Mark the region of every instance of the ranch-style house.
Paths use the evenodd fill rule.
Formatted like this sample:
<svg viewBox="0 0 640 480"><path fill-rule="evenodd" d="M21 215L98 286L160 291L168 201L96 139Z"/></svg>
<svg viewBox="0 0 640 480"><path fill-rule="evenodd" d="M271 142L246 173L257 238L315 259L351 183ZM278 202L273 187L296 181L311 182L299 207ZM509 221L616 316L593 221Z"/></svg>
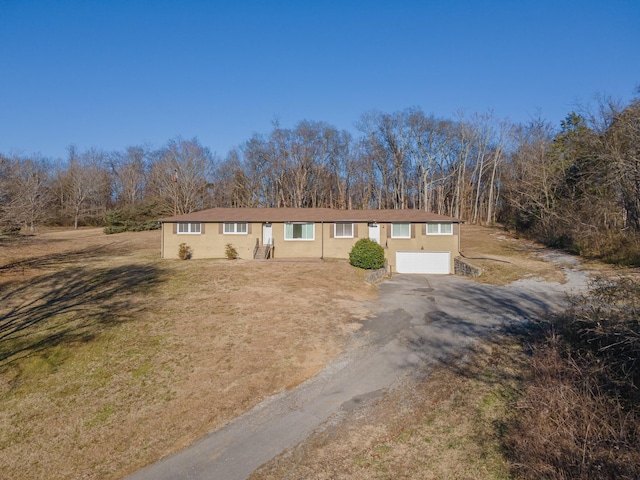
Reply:
<svg viewBox="0 0 640 480"><path fill-rule="evenodd" d="M414 209L396 210L387 209L353 210L341 210L326 208L214 208L161 219L162 229L161 258L177 258L180 244L184 243L191 247L193 258L224 258L226 245L231 244L243 259L300 258L336 258L347 259L354 244L361 238L368 238L380 244L384 249L389 268L394 273L429 273L448 274L454 272L454 259L459 253L460 225L462 220Z"/></svg>

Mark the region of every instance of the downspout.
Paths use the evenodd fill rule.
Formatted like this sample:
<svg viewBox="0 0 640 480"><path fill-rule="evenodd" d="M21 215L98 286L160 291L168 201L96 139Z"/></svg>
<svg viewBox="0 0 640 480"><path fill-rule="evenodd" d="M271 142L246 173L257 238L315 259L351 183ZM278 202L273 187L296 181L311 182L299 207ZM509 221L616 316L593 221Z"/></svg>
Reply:
<svg viewBox="0 0 640 480"><path fill-rule="evenodd" d="M323 261L324 257L324 221L321 221L321 258Z"/></svg>
<svg viewBox="0 0 640 480"><path fill-rule="evenodd" d="M461 252L461 222L459 221L457 225L458 225L458 257L463 257L463 255ZM455 259L452 260L454 260L453 269L454 276L456 274L455 265Z"/></svg>
<svg viewBox="0 0 640 480"><path fill-rule="evenodd" d="M163 222L161 222L161 258L164 259L164 233L165 223Z"/></svg>
<svg viewBox="0 0 640 480"><path fill-rule="evenodd" d="M458 256L462 256L460 246L461 248L461 222L458 222Z"/></svg>

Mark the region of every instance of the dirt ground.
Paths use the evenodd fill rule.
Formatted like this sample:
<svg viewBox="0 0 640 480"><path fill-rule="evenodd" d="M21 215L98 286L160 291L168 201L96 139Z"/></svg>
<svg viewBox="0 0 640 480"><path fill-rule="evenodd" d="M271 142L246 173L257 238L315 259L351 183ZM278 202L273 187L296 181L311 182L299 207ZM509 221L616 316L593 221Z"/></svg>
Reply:
<svg viewBox="0 0 640 480"><path fill-rule="evenodd" d="M482 269L484 273L476 280L497 285L505 285L518 279L539 278L548 281L557 281L562 283L564 279L562 270L558 266L545 261L544 257L545 247L532 241L517 238L500 227L489 227L466 224L462 226L460 250L463 256L467 262Z"/></svg>
<svg viewBox="0 0 640 480"><path fill-rule="evenodd" d="M161 260L159 231L105 235L98 229L74 230L52 230L18 238L0 238L0 477L18 479L117 478L184 447L252 407L267 396L295 386L314 375L339 353L349 333L360 327L358 320L366 317L378 289L366 283L361 272L340 261L266 262L215 260ZM414 424L402 421L421 413L411 406L422 390L397 391L376 415L345 426L351 428L348 443L316 443L321 450L307 454L310 468L335 473L340 466L358 470L353 478L422 478L411 469L388 476L389 462L409 462L397 447L408 437L419 444L448 445L445 434L404 432ZM471 262L486 270L480 281L501 284L523 276L561 277L558 268L540 259L538 246L514 239L499 230L464 225L461 249ZM432 378L423 388L453 405L461 403L457 395L465 386L445 371L439 384ZM444 469L433 478L479 478ZM460 441L461 448L486 456L485 452ZM321 474L305 478L340 478ZM459 463L458 454L450 453L454 465ZM492 399L496 392L478 393ZM439 426L450 433L454 426ZM440 417L428 421L440 425ZM454 414L461 418L476 413Z"/></svg>

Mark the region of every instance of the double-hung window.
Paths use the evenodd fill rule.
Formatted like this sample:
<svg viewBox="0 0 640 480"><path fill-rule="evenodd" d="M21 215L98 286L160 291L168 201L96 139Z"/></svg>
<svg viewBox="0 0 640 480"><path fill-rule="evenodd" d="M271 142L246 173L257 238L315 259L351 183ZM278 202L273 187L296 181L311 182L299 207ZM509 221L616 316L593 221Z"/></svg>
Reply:
<svg viewBox="0 0 640 480"><path fill-rule="evenodd" d="M178 222L177 234L201 234L201 223L183 222Z"/></svg>
<svg viewBox="0 0 640 480"><path fill-rule="evenodd" d="M391 238L411 238L411 223L392 223L391 228Z"/></svg>
<svg viewBox="0 0 640 480"><path fill-rule="evenodd" d="M247 222L225 222L223 230L224 234L248 234Z"/></svg>
<svg viewBox="0 0 640 480"><path fill-rule="evenodd" d="M354 238L353 227L353 223L335 223L335 227L334 236L336 238Z"/></svg>
<svg viewBox="0 0 640 480"><path fill-rule="evenodd" d="M453 228L452 223L427 223L427 235L453 235Z"/></svg>
<svg viewBox="0 0 640 480"><path fill-rule="evenodd" d="M314 240L314 223L310 222L305 223L303 222L292 222L288 223L285 223L285 233L284 240L303 240L310 241Z"/></svg>

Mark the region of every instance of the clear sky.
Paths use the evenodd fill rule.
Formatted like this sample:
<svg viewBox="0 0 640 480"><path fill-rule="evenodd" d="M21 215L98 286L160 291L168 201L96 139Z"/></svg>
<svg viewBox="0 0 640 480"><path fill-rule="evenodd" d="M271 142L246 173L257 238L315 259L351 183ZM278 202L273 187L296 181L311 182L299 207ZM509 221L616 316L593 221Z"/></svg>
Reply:
<svg viewBox="0 0 640 480"><path fill-rule="evenodd" d="M524 122L539 114L556 125L579 103L589 103L598 92L629 102L640 83L640 0L546 0L300 1L82 0L0 0L0 151L65 158L68 145L114 150L144 143L156 148L176 137L195 138L221 157L256 133L269 133L276 118L287 129L302 120L323 121L356 134L353 124L368 110L392 112L418 106L428 114L451 119L456 111L485 112L491 108L498 117Z"/></svg>

